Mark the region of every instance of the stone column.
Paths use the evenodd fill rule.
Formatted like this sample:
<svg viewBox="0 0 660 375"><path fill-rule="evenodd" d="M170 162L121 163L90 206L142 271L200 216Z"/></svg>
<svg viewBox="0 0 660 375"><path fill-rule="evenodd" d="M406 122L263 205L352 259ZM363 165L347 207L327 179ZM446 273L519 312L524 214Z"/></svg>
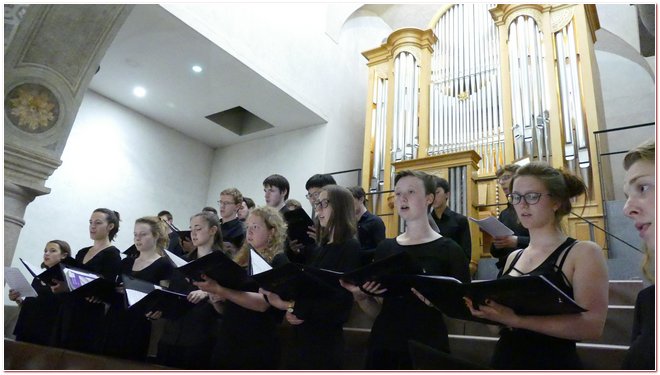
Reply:
<svg viewBox="0 0 660 375"><path fill-rule="evenodd" d="M48 194L50 190L44 185L47 179L61 163L60 158L86 89L99 66L102 57L132 9L132 5L94 5L5 5L5 15L9 10L21 15L19 22L12 23L5 20L5 31L9 26L12 30L5 35L4 136L5 196L5 267L11 263L20 232L24 224L24 215L27 205L40 195Z"/></svg>

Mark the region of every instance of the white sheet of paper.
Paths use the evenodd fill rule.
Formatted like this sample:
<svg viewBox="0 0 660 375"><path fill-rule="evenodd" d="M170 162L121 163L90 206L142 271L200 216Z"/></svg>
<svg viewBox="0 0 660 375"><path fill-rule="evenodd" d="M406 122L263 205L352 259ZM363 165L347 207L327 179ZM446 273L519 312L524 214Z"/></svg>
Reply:
<svg viewBox="0 0 660 375"><path fill-rule="evenodd" d="M173 253L166 249L164 249L164 250L166 254L172 261L176 266L176 267L180 267L188 263L186 261Z"/></svg>
<svg viewBox="0 0 660 375"><path fill-rule="evenodd" d="M254 249L250 249L250 254L252 274L257 274L273 269Z"/></svg>
<svg viewBox="0 0 660 375"><path fill-rule="evenodd" d="M496 218L492 216L483 219L479 220L469 217L469 221L470 220L474 222L484 231L495 237L509 236L514 234L514 232L503 224Z"/></svg>
<svg viewBox="0 0 660 375"><path fill-rule="evenodd" d="M25 277L18 268L12 267L5 267L4 271L4 275L5 281L11 288L19 292L22 297L36 297L37 293Z"/></svg>
<svg viewBox="0 0 660 375"><path fill-rule="evenodd" d="M129 306L131 306L139 301L147 295L147 293L131 289L127 289L125 290L127 298L127 299Z"/></svg>

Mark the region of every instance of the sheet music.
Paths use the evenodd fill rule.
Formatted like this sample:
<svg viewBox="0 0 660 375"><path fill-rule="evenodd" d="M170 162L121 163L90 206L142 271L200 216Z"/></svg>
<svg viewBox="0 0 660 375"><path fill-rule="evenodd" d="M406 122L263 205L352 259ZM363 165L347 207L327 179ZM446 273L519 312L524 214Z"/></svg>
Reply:
<svg viewBox="0 0 660 375"><path fill-rule="evenodd" d="M164 250L166 254L175 265L176 267L180 267L188 263L188 262L181 258L176 255L170 251L166 249L164 249Z"/></svg>
<svg viewBox="0 0 660 375"><path fill-rule="evenodd" d="M481 229L489 234L494 237L500 237L513 235L514 233L511 229L507 227L493 216L491 216L481 220L479 220L469 217L469 219L477 224Z"/></svg>
<svg viewBox="0 0 660 375"><path fill-rule="evenodd" d="M5 282L9 285L11 289L18 291L22 297L35 297L38 295L34 289L18 268L12 267L5 267L4 272Z"/></svg>
<svg viewBox="0 0 660 375"><path fill-rule="evenodd" d="M72 269L70 268L65 268L63 271L67 283L70 290L74 290L98 278L98 276L94 274Z"/></svg>
<svg viewBox="0 0 660 375"><path fill-rule="evenodd" d="M251 266L252 274L258 274L272 269L272 267L267 263L265 259L258 254L255 250L251 248L250 250L250 254Z"/></svg>

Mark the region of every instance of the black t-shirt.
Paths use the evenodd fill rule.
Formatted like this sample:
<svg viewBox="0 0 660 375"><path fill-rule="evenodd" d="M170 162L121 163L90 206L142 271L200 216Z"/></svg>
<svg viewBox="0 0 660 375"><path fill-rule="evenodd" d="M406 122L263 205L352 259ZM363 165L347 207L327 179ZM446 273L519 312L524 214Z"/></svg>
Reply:
<svg viewBox="0 0 660 375"><path fill-rule="evenodd" d="M432 211L431 215L439 229L441 234L445 237L451 238L453 240L461 247L468 261L471 259L471 241L469 225L466 217L447 208L446 208L440 218L437 217L435 211Z"/></svg>
<svg viewBox="0 0 660 375"><path fill-rule="evenodd" d="M375 215L367 211L358 219L357 228L358 237L362 250L375 249L379 242L385 239L385 233L386 229L382 219L376 215Z"/></svg>

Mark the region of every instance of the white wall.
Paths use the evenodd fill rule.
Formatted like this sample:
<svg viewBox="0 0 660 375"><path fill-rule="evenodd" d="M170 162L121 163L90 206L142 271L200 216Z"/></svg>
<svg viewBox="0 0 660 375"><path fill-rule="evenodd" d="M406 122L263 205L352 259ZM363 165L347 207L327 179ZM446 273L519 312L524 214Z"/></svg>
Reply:
<svg viewBox="0 0 660 375"><path fill-rule="evenodd" d="M199 4L189 5L165 4L163 7L308 107L328 119L326 124L223 148L216 151L211 175L212 179L207 199L209 203L217 201L219 192L228 187L235 186L245 195L253 198L258 205L263 204L262 179L273 173L283 174L291 184L291 197L304 201L304 184L311 175L360 168L362 163L367 75L366 59L360 53L378 46L391 31L384 23L373 17L350 19L333 39L326 32L327 12L324 4L279 3L275 4L233 4Z"/></svg>
<svg viewBox="0 0 660 375"><path fill-rule="evenodd" d="M46 186L52 189L50 194L36 198L27 208L25 215L26 224L20 235L12 265L24 270L17 258L21 257L36 265L41 263L44 247L47 241L54 239L66 240L71 245L74 255L79 249L91 245L88 232L88 221L93 210L100 207L106 207L118 211L122 220L115 244L122 251L133 243L133 226L135 219L147 215L154 215L164 208L173 212L176 226L187 229L189 217L200 210L206 203L213 149L189 138L182 134L144 117L89 90L81 106L62 156L62 164L46 182Z"/></svg>

